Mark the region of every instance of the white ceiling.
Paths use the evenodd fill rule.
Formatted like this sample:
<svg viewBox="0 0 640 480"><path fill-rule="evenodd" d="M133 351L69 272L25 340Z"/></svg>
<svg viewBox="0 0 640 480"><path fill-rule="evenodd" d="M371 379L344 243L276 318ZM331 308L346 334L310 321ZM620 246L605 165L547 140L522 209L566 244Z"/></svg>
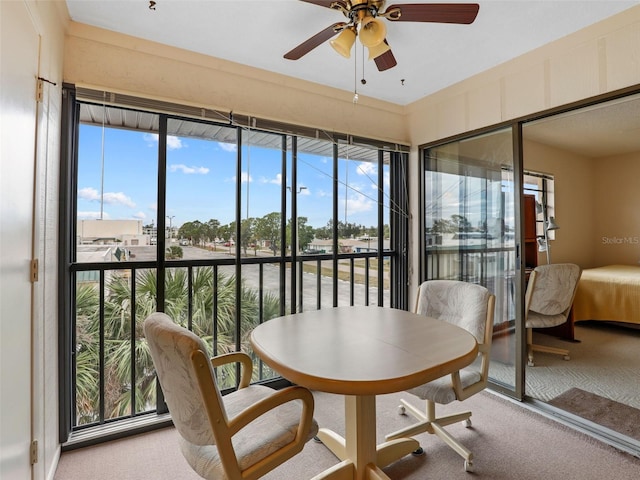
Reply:
<svg viewBox="0 0 640 480"><path fill-rule="evenodd" d="M352 92L357 89L359 95L373 97L401 105L405 105L464 79L638 4L640 0L542 0L481 0L479 12L474 24L466 25L385 21L387 26L387 38L399 65L384 72L378 72L373 61L365 60L363 73L363 47L357 41L351 59L342 58L326 42L296 61L283 59L284 54L310 37L334 23L346 20L340 12L296 0L156 0L155 10L149 9L149 0L66 0L70 16L75 21L310 81ZM390 0L387 5L406 3L429 3L413 0Z"/></svg>
<svg viewBox="0 0 640 480"><path fill-rule="evenodd" d="M637 94L557 115L526 124L523 129L523 135L525 139L532 140L580 155L589 158L602 158L636 152L640 152L640 94Z"/></svg>
<svg viewBox="0 0 640 480"><path fill-rule="evenodd" d="M334 87L352 93L355 86L360 96L367 95L401 105L405 105L445 87L640 3L640 1L594 0L508 0L481 0L478 17L472 25L448 25L428 23L387 23L387 37L398 63L397 67L379 73L371 60L364 63L366 85L362 85L362 46L358 51L357 63L339 56L326 42L296 61L283 59L285 53L328 26L345 18L338 12L296 0L156 0L155 10L149 10L149 0L66 0L71 18L76 21ZM640 95L623 100L576 111L527 124L524 129L525 138L547 144L588 157L602 157L640 151ZM415 0L390 0L386 6L398 3L422 3Z"/></svg>

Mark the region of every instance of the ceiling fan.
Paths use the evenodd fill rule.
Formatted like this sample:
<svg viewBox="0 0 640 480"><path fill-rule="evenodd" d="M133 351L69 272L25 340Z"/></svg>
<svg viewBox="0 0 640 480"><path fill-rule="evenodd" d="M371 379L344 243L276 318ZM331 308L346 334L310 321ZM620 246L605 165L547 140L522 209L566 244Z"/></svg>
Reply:
<svg viewBox="0 0 640 480"><path fill-rule="evenodd" d="M340 11L349 20L345 22L337 22L314 35L284 55L284 59L297 60L321 44L337 35L330 43L337 52L346 58L350 58L350 51L358 35L363 46L368 47L370 60L374 60L379 71L383 71L394 67L397 63L386 37L386 27L381 18L391 21L470 24L476 19L480 5L472 3L440 3L394 4L384 10L386 0L300 0L305 2Z"/></svg>

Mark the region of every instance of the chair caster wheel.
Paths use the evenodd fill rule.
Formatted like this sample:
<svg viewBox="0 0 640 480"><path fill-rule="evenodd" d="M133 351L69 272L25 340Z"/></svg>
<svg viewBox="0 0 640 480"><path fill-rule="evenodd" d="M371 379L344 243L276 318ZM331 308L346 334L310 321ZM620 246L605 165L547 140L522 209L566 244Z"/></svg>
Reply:
<svg viewBox="0 0 640 480"><path fill-rule="evenodd" d="M465 472L471 473L474 471L473 464L473 463L474 462L465 460L464 463L464 468Z"/></svg>
<svg viewBox="0 0 640 480"><path fill-rule="evenodd" d="M568 355L566 355L562 358L566 361L569 361L570 360L570 356Z"/></svg>
<svg viewBox="0 0 640 480"><path fill-rule="evenodd" d="M415 456L419 456L425 453L422 447L420 447L412 452L410 453Z"/></svg>
<svg viewBox="0 0 640 480"><path fill-rule="evenodd" d="M470 419L467 419L462 422L462 423L464 427L469 428L472 426L472 423Z"/></svg>
<svg viewBox="0 0 640 480"><path fill-rule="evenodd" d="M406 414L406 410L404 406L403 405L399 405L397 409L398 414L400 415L404 415Z"/></svg>

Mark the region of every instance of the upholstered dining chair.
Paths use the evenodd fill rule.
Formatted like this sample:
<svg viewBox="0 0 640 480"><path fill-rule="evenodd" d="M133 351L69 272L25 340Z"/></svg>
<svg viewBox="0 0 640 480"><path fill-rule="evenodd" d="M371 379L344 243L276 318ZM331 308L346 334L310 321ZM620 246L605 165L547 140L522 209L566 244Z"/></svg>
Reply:
<svg viewBox="0 0 640 480"><path fill-rule="evenodd" d="M470 411L440 417L436 417L435 404L449 404L455 400L462 401L483 390L487 385L491 346L493 331L495 296L486 288L480 285L451 280L432 280L421 283L418 292L415 313L439 319L456 325L465 329L474 335L479 346L478 359L468 367L407 391L426 402L426 410L421 410L403 399L399 408L399 414L411 413L419 422L386 436L387 440L413 436L426 432L438 436L464 458L464 469L469 472L473 471L473 455L469 450L444 429L445 426L461 421L467 427L471 426ZM415 454L424 452L421 447Z"/></svg>
<svg viewBox="0 0 640 480"><path fill-rule="evenodd" d="M314 401L310 391L297 385L277 391L262 385L250 385L252 373L252 361L246 353L236 352L208 358L203 341L192 332L176 324L165 313L154 313L144 321L144 330L156 371L176 429L179 433L182 454L196 473L207 480L247 480L258 479L302 450L306 442L316 435L318 426L313 417ZM222 397L216 382L214 368L239 361L241 368L241 379L237 390Z"/></svg>
<svg viewBox="0 0 640 480"><path fill-rule="evenodd" d="M569 263L540 265L533 270L528 279L525 297L525 326L527 330L527 343L528 365L534 366L534 351L558 354L563 356L566 361L570 359L569 350L548 346L533 344L533 329L554 327L565 323L568 319L581 274L581 268L577 265Z"/></svg>

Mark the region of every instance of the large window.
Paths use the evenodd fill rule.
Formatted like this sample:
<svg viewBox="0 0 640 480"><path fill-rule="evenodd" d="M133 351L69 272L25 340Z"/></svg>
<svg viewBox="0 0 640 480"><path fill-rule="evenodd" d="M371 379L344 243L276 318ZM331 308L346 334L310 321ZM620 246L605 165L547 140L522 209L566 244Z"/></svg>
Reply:
<svg viewBox="0 0 640 480"><path fill-rule="evenodd" d="M493 341L490 372L493 381L499 383L509 391L515 390L517 383L516 357L517 307L516 294L518 287L520 268L516 249L519 225L516 213L516 187L511 128L496 131L424 149L423 207L424 240L422 280L441 279L459 280L484 285L496 296Z"/></svg>
<svg viewBox="0 0 640 480"><path fill-rule="evenodd" d="M546 241L555 239L555 229L544 228L549 225L550 220L555 218L554 175L539 172L525 171L523 178L523 190L525 195L533 195L536 200L536 235L539 241L540 248L546 249Z"/></svg>
<svg viewBox="0 0 640 480"><path fill-rule="evenodd" d="M63 372L61 437L110 423L166 412L141 327L145 318L154 311L162 311L203 338L213 354L241 350L253 355L247 338L255 326L278 315L342 305L376 305L406 308L406 259L401 253L406 247L407 218L405 165L407 155L388 146L343 135L284 133L254 126L255 121L237 125L230 119L224 123L99 103L88 94L86 99L69 100L65 110L69 134L63 224L70 230L63 243L65 260L62 329ZM270 381L279 378L254 356L254 381ZM237 370L217 369L222 389L236 387Z"/></svg>

